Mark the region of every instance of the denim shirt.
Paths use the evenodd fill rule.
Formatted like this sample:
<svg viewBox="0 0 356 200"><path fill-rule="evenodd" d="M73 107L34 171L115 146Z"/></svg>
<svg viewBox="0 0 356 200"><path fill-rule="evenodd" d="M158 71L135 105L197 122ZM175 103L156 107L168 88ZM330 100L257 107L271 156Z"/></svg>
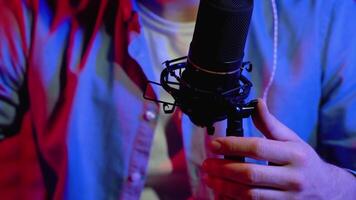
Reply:
<svg viewBox="0 0 356 200"><path fill-rule="evenodd" d="M95 9L94 25L82 28L80 21L70 15L74 11L68 8L69 14L58 17L60 12L53 12L50 1L38 0L33 4L14 1L0 6L0 134L6 136L13 132L18 134L3 140L0 144L1 163L16 163L17 167L5 166L8 176L0 176L0 196L7 197L73 199L138 199L144 184L148 157L158 112L158 105L142 99L143 83L149 76L150 70L142 65L147 57L147 45L139 28L139 22L130 1L124 0L115 3L114 21L110 21L110 12L104 12L112 5L101 2ZM356 11L356 2L352 0L307 1L287 0L277 2L279 22L278 66L274 82L268 95L268 106L275 116L316 149L324 160L344 168L356 169L356 124L354 120L356 116L356 50L354 15ZM254 70L247 75L254 85L249 99L260 98L271 75L273 51L273 19L270 1L256 1L245 52L245 59L254 63ZM193 196L199 199L210 199L210 192L200 178L200 165L205 158L212 155L206 149L207 136L204 129L194 126L184 114L182 120L183 139ZM244 123L245 136L261 136L248 118ZM225 123L217 124L217 135L223 135ZM20 173L25 174L18 183L8 184ZM82 20L92 20L84 14ZM14 158L10 151L18 152ZM112 25L116 31L109 31ZM10 189L16 187L17 193Z"/></svg>

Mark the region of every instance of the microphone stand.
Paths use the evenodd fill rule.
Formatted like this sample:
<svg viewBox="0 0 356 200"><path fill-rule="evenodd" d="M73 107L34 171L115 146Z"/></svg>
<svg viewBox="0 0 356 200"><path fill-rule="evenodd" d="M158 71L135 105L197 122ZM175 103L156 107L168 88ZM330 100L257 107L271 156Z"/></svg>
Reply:
<svg viewBox="0 0 356 200"><path fill-rule="evenodd" d="M244 137L243 122L243 118L247 118L251 115L255 108L257 104L257 100L253 100L246 104L241 104L244 105L242 108L238 107L232 107L229 113L228 114L227 121L226 136ZM245 162L245 161L244 157L242 157L234 155L228 155L224 157L225 159L232 160L240 162Z"/></svg>
<svg viewBox="0 0 356 200"><path fill-rule="evenodd" d="M243 120L239 114L233 110L228 114L227 122L226 135L226 136L230 136L243 137L244 133L243 128ZM238 161L239 162L243 162L245 161L244 157L241 157L233 155L227 155L223 158L230 160Z"/></svg>

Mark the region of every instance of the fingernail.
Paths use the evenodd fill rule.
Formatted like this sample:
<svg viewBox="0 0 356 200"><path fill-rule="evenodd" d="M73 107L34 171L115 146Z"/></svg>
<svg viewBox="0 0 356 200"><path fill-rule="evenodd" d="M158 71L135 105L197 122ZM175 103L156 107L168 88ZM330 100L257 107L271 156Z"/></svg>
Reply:
<svg viewBox="0 0 356 200"><path fill-rule="evenodd" d="M212 151L217 151L221 149L221 143L214 140L214 142L213 140L210 144L210 147Z"/></svg>

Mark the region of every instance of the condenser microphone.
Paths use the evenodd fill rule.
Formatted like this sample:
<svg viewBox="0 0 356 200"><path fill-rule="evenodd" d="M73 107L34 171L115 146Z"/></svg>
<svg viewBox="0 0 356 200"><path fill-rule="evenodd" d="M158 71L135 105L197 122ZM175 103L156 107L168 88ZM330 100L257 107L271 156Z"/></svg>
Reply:
<svg viewBox="0 0 356 200"><path fill-rule="evenodd" d="M181 109L185 111L194 123L201 126L212 127L213 123L227 118L232 113L231 109L238 109L242 110L245 105L244 100L248 96L250 88L253 85L241 74L245 63L243 61L245 44L253 9L253 0L203 0L200 2L194 34L190 47L185 70L182 75L181 86L180 88L182 95L194 98L181 98L182 102Z"/></svg>
<svg viewBox="0 0 356 200"><path fill-rule="evenodd" d="M199 6L197 18L193 38L190 45L188 56L164 62L165 68L161 74L160 85L175 99L174 103L162 102L166 113L172 112L177 105L191 120L195 124L202 127L207 127L209 135L214 133L213 123L227 119L227 135L243 136L242 121L243 118L249 117L255 106L255 100L247 103L245 101L249 94L252 84L242 73L244 69L251 70L253 66L248 62L244 62L244 49L251 19L253 8L253 0L201 0Z"/></svg>

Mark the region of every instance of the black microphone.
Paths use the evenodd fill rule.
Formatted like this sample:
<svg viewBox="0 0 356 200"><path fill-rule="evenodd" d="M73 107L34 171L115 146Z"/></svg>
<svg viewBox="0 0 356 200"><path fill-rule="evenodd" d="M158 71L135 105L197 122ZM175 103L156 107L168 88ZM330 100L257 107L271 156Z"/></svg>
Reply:
<svg viewBox="0 0 356 200"><path fill-rule="evenodd" d="M188 56L186 69L183 73L182 80L189 85L187 89L183 83L181 90L185 95L194 96L194 88L201 90L223 95L223 100L213 95L209 95L199 94L200 98L188 99L183 98L183 111L187 110L193 122L201 126L207 126L212 123L226 118L232 107L241 106L243 100L247 97L251 83L246 80L241 74L243 67L243 63L244 49L249 26L253 9L253 0L201 0L199 7L195 29ZM184 104L194 108L193 112L184 108ZM241 84L240 79L246 82ZM245 88L240 88L242 84Z"/></svg>
<svg viewBox="0 0 356 200"><path fill-rule="evenodd" d="M197 18L193 38L191 42L188 56L164 62L166 67L161 74L160 84L167 92L171 94L175 101L174 103L164 102L164 111L167 113L173 112L176 106L180 107L183 112L188 115L192 122L197 125L203 127L207 127L209 134L213 134L214 130L213 123L226 119L228 124L226 132L227 136L243 136L242 119L250 116L255 107L256 101L245 103L245 99L248 97L252 84L242 73L245 68L248 72L252 70L252 65L248 62L243 61L245 45L253 9L253 0L201 0L199 6ZM172 78L176 80L176 82L172 82Z"/></svg>

